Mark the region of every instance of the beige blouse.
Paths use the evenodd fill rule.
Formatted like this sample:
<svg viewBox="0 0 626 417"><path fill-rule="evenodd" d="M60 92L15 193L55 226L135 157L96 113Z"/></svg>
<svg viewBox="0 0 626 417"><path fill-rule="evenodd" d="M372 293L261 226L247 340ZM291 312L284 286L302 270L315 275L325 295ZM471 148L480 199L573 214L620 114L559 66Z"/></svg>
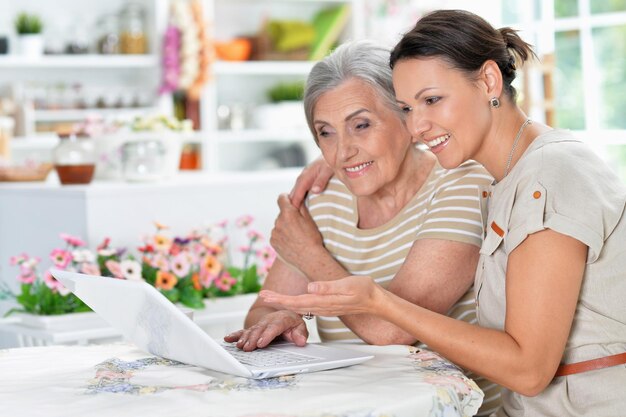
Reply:
<svg viewBox="0 0 626 417"><path fill-rule="evenodd" d="M571 363L626 352L626 220L624 214L626 203L626 188L612 171L583 143L577 140L568 131L554 130L537 137L507 177L493 187L489 205L487 227L475 281L478 320L481 325L489 328L504 329L506 302L505 297L507 257L529 234L548 229L573 237L589 247L584 278L571 332L561 363ZM626 364L613 367L557 378L538 396L528 397L502 389L503 407L497 416L626 416Z"/></svg>

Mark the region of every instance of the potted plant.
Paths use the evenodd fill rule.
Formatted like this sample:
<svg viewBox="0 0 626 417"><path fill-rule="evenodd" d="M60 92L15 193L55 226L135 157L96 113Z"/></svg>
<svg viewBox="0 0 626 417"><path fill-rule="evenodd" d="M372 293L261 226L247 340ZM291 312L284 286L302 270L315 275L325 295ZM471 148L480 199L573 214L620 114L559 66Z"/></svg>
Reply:
<svg viewBox="0 0 626 417"><path fill-rule="evenodd" d="M43 51L43 38L41 33L44 25L38 15L25 12L21 12L17 16L14 22L16 31L18 35L19 50L22 55L32 57L36 57L42 55Z"/></svg>
<svg viewBox="0 0 626 417"><path fill-rule="evenodd" d="M254 110L253 116L254 124L257 128L264 129L280 128L287 129L306 129L307 125L304 113L302 98L303 98L304 84L301 80L296 82L282 82L274 86L267 91L267 95L269 103L257 106Z"/></svg>
<svg viewBox="0 0 626 417"><path fill-rule="evenodd" d="M95 275L109 276L113 279L144 281L153 286L172 302L193 310L194 322L218 338L240 326L276 256L261 234L252 227L253 218L247 214L237 218L232 228L224 221L173 237L168 232L168 226L155 222L155 233L143 237L141 245L134 254L122 248L114 248L107 237L94 251L88 248L85 241L76 236L60 234L64 244L52 250L48 257L54 268ZM6 313L7 318L0 318L0 330L4 322L10 324L11 331L19 335L31 335L32 343L77 342L86 337L94 340L111 336L109 326L52 276L48 269L40 274L41 258L23 253L10 258L11 265L19 268L17 279L20 283L17 293L0 279L0 299L13 300L17 305ZM91 337L80 333L89 329ZM233 245L233 241L242 242L243 246Z"/></svg>

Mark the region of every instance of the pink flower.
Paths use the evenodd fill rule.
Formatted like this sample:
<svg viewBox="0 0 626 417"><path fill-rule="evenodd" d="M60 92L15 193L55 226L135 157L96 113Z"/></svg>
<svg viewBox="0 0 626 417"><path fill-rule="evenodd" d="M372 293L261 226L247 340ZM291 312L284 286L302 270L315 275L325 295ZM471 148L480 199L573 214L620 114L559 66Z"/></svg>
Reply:
<svg viewBox="0 0 626 417"><path fill-rule="evenodd" d="M81 239L77 237L69 235L69 234L62 233L61 232L60 237L70 245L75 247L84 246L85 246L85 242Z"/></svg>
<svg viewBox="0 0 626 417"><path fill-rule="evenodd" d="M209 288L211 285L218 277L217 275L213 275L209 273L206 269L201 269L199 277L199 281L204 288Z"/></svg>
<svg viewBox="0 0 626 417"><path fill-rule="evenodd" d="M263 238L263 237L261 233L257 231L252 229L253 230L248 231L247 235L249 239L253 240L251 241L262 240Z"/></svg>
<svg viewBox="0 0 626 417"><path fill-rule="evenodd" d="M97 246L97 251L103 250L108 248L110 243L110 238L107 237L103 240L104 241Z"/></svg>
<svg viewBox="0 0 626 417"><path fill-rule="evenodd" d="M121 267L120 263L116 261L112 260L107 260L105 263L106 268L111 272L115 278L124 278Z"/></svg>
<svg viewBox="0 0 626 417"><path fill-rule="evenodd" d="M254 218L250 215L246 215L239 217L236 221L236 225L240 228L246 227L250 225L254 220Z"/></svg>
<svg viewBox="0 0 626 417"><path fill-rule="evenodd" d="M268 263L271 265L274 261L276 257L276 252L270 245L266 245L266 246L256 252L258 258L262 260L264 263Z"/></svg>
<svg viewBox="0 0 626 417"><path fill-rule="evenodd" d="M250 250L251 249L250 246L246 245L243 245L239 247L239 250L243 253L248 253Z"/></svg>
<svg viewBox="0 0 626 417"><path fill-rule="evenodd" d="M77 249L73 251L72 252L72 258L74 262L79 263L87 262L88 263L92 263L96 260L94 255L90 250L86 249Z"/></svg>
<svg viewBox="0 0 626 417"><path fill-rule="evenodd" d="M170 264L168 259L166 255L165 254L157 253L152 258L150 264L153 267L157 268L166 272L170 272Z"/></svg>
<svg viewBox="0 0 626 417"><path fill-rule="evenodd" d="M220 276L219 278L214 281L216 287L222 291L226 292L230 290L234 284L236 284L237 280L230 275L227 271L224 271Z"/></svg>
<svg viewBox="0 0 626 417"><path fill-rule="evenodd" d="M72 259L72 255L70 252L60 249L54 249L50 254L50 258L53 262L55 266L61 269L65 269L68 266Z"/></svg>
<svg viewBox="0 0 626 417"><path fill-rule="evenodd" d="M20 264L26 260L30 259L29 258L29 256L25 253L20 254L22 255L12 256L10 258L10 265L13 266Z"/></svg>
<svg viewBox="0 0 626 417"><path fill-rule="evenodd" d="M43 281L52 291L56 291L60 288L58 287L63 287L59 281L57 281L55 277L54 278L50 272L51 271L46 271L43 275Z"/></svg>
<svg viewBox="0 0 626 417"><path fill-rule="evenodd" d="M101 272L97 264L89 263L82 263L79 268L80 272L90 275L101 275Z"/></svg>
<svg viewBox="0 0 626 417"><path fill-rule="evenodd" d="M183 252L174 257L171 263L172 272L180 278L182 278L188 275L191 269L191 266L187 254Z"/></svg>
<svg viewBox="0 0 626 417"><path fill-rule="evenodd" d="M216 223L216 226L223 229L227 227L228 223L228 220L224 219Z"/></svg>
<svg viewBox="0 0 626 417"><path fill-rule="evenodd" d="M18 279L21 283L28 284L32 284L36 279L36 274L34 270L29 269L27 270L22 270L19 276L18 275Z"/></svg>

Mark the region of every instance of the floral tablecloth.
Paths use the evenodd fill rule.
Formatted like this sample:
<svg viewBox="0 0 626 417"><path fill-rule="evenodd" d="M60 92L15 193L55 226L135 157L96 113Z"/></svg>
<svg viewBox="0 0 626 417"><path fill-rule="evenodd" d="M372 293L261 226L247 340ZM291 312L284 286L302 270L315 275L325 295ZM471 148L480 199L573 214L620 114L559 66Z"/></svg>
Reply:
<svg viewBox="0 0 626 417"><path fill-rule="evenodd" d="M480 406L483 394L473 381L467 378L453 365L430 351L404 346L384 346L348 345L349 348L361 350L374 354L375 358L363 364L335 370L257 380L235 377L155 357L127 344L106 345L30 347L0 350L0 415L18 417L118 416L257 417L434 417L472 416Z"/></svg>

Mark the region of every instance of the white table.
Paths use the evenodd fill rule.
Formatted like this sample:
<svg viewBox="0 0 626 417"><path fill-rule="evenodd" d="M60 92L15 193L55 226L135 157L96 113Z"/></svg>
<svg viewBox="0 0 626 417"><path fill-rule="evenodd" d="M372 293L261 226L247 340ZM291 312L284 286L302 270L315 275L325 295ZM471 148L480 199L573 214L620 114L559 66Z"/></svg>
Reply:
<svg viewBox="0 0 626 417"><path fill-rule="evenodd" d="M255 381L223 374L158 358L125 344L107 345L31 347L0 350L0 409L3 416L22 417L112 416L259 417L448 417L473 415L480 406L483 395L477 386L453 365L430 352L406 346L343 345L374 354L375 358L363 364L334 370Z"/></svg>

